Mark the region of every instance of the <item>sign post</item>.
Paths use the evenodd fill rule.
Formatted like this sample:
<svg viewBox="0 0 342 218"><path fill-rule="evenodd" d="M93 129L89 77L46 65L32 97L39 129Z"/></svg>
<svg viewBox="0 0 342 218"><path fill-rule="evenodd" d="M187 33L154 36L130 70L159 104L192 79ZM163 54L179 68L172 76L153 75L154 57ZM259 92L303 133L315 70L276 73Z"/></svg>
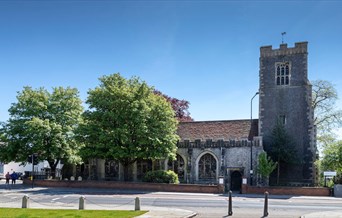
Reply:
<svg viewBox="0 0 342 218"><path fill-rule="evenodd" d="M334 178L332 177L336 176L336 171L324 171L323 176L324 174L324 186L326 187L327 186L326 183L327 178Z"/></svg>

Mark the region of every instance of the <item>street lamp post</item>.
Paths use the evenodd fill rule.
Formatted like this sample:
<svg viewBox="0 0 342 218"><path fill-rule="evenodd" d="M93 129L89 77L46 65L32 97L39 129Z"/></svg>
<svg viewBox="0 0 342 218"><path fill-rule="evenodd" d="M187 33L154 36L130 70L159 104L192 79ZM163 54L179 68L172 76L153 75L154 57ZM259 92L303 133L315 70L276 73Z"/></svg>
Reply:
<svg viewBox="0 0 342 218"><path fill-rule="evenodd" d="M250 185L252 185L253 181L253 153L252 155L253 149L252 149L253 147L253 143L252 128L253 120L252 115L253 109L252 111L253 107L252 106L253 100L259 93L260 92L256 92L254 96L251 99L251 111L250 116L251 114L250 127L251 138L250 149Z"/></svg>

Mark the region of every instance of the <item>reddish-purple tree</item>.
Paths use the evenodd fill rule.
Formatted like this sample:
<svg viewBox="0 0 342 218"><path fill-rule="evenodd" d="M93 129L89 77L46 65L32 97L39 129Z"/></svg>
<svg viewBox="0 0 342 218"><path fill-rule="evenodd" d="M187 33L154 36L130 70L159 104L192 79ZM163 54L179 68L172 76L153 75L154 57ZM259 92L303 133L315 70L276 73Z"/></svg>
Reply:
<svg viewBox="0 0 342 218"><path fill-rule="evenodd" d="M179 100L179 99L168 96L157 90L155 90L154 93L158 95L162 96L169 102L170 102L175 113L175 115L179 122L189 122L193 121L193 119L190 115L190 113L188 110L190 104L189 101L183 100Z"/></svg>

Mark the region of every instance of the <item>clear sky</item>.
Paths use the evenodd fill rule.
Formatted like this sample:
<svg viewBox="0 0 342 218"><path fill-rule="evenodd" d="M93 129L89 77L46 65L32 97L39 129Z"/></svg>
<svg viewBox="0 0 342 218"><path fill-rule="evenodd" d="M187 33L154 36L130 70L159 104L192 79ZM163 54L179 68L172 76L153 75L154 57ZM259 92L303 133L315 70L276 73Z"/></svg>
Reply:
<svg viewBox="0 0 342 218"><path fill-rule="evenodd" d="M125 77L138 76L157 89L170 96L190 101L190 113L195 120L250 119L250 100L258 89L259 81L259 46L270 45L277 49L282 40L281 32L287 32L283 41L293 48L295 42L309 41L309 80L321 79L333 82L342 98L342 84L340 64L342 60L342 1L180 1L83 1L79 0L33 1L0 0L0 121L5 121L9 118L8 109L16 99L17 92L22 90L24 86L51 88L58 86L79 88L81 100L85 101L88 90L99 85L98 77L119 72ZM257 99L253 101L253 118L257 117ZM342 109L342 102L338 101L338 107Z"/></svg>

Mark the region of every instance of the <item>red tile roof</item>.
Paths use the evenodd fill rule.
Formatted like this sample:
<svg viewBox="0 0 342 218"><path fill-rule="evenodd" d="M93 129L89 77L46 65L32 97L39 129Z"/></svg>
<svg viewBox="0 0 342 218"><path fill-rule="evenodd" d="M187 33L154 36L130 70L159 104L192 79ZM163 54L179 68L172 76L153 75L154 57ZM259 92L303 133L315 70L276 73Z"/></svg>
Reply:
<svg viewBox="0 0 342 218"><path fill-rule="evenodd" d="M258 120L254 118L252 125L252 132L251 129L251 120L237 120L215 121L205 121L183 122L179 123L178 131L177 132L180 137L180 141L188 140L193 141L197 139L205 140L207 139L211 139L214 141L221 139L226 140L231 140L236 139L234 140L247 139L252 139L253 137L258 135Z"/></svg>

